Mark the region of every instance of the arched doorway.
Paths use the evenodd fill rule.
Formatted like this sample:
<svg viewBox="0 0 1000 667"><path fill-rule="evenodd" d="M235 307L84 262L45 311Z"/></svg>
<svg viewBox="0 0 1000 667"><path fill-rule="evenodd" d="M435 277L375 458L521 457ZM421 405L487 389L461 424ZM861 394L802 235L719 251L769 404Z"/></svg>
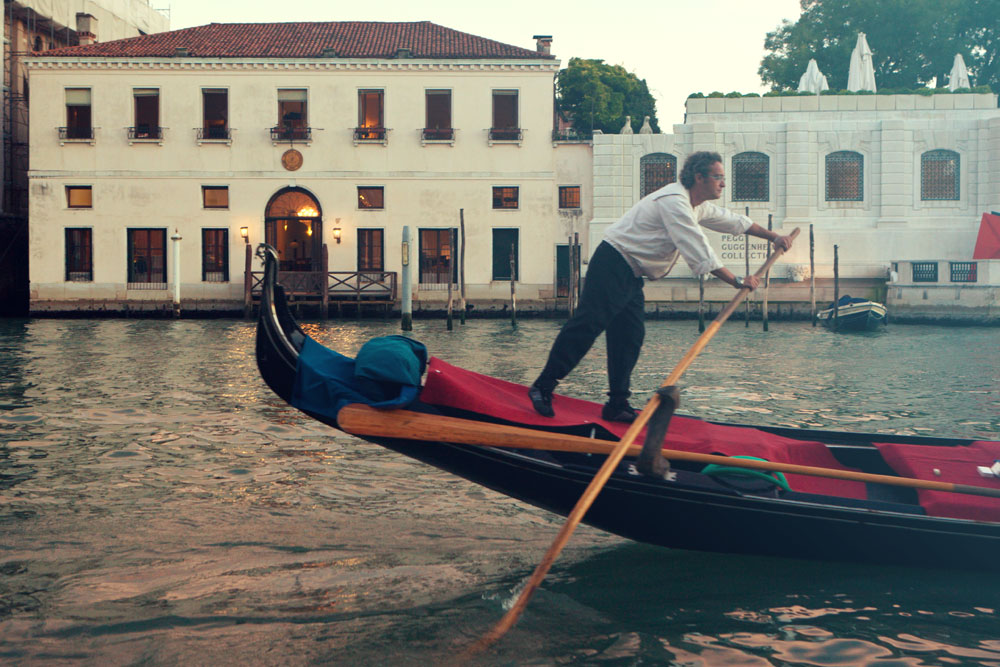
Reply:
<svg viewBox="0 0 1000 667"><path fill-rule="evenodd" d="M265 215L265 242L276 248L280 262L280 271L322 271L322 215L319 203L312 194L302 188L292 187L283 189L273 195L267 205Z"/></svg>

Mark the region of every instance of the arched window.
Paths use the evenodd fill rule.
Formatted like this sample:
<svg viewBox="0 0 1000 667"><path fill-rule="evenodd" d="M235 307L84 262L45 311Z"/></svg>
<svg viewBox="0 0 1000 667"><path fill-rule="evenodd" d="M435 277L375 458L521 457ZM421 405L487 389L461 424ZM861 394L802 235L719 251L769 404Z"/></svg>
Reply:
<svg viewBox="0 0 1000 667"><path fill-rule="evenodd" d="M642 157L640 161L640 184L641 198L658 189L677 180L677 157L664 153L653 153Z"/></svg>
<svg viewBox="0 0 1000 667"><path fill-rule="evenodd" d="M36 53L42 51L43 46L43 42L41 36L36 36L34 39L34 44L33 49Z"/></svg>
<svg viewBox="0 0 1000 667"><path fill-rule="evenodd" d="M769 156L759 152L744 152L733 156L732 161L732 172L731 177L733 201L769 201Z"/></svg>
<svg viewBox="0 0 1000 667"><path fill-rule="evenodd" d="M826 155L826 201L863 201L864 196L863 187L863 156L859 153L851 151L839 151Z"/></svg>
<svg viewBox="0 0 1000 667"><path fill-rule="evenodd" d="M960 200L960 157L957 152L942 149L929 151L922 154L921 159L921 200Z"/></svg>

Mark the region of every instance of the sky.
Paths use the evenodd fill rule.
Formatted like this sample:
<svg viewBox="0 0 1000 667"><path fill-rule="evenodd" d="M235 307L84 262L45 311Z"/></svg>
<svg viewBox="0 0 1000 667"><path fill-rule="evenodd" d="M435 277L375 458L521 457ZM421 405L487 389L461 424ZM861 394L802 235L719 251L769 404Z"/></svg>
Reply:
<svg viewBox="0 0 1000 667"><path fill-rule="evenodd" d="M169 9L171 30L213 23L367 20L380 21L430 21L450 28L533 50L535 46L534 34L553 36L552 52L565 67L571 57L601 59L610 64L620 65L646 81L657 102L657 116L662 131L669 132L671 124L682 124L686 97L693 92L766 92L756 72L763 56L765 35L786 20L796 21L800 13L799 0L637 0L616 9L616 2L581 0L572 3L520 0L512 0L485 6L471 0L385 0L347 5L327 0L294 0L284 3L249 3L244 0L150 0L153 7Z"/></svg>

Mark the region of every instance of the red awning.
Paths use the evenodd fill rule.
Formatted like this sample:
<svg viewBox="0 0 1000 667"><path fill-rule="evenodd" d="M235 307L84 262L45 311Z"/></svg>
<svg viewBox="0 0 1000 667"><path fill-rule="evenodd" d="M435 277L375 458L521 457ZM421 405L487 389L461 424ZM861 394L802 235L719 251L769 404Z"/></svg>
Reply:
<svg viewBox="0 0 1000 667"><path fill-rule="evenodd" d="M1000 215L987 213L983 213L981 224L973 255L973 259L1000 259Z"/></svg>

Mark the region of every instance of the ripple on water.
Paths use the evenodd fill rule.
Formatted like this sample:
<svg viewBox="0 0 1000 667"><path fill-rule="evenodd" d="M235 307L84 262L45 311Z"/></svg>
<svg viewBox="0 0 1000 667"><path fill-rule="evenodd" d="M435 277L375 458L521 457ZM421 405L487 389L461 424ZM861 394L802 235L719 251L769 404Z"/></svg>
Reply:
<svg viewBox="0 0 1000 667"><path fill-rule="evenodd" d="M358 664L432 664L444 661L494 623L548 547L561 522L550 515L326 427L285 406L260 382L253 359L253 325L229 321L36 321L6 326L0 378L0 467L0 627L7 657L30 665L70 657L77 662L253 663L270 654L278 662ZM552 664L582 662L713 665L1000 664L994 587L978 576L695 554L645 547L584 527L578 530L519 624L483 664ZM725 327L683 378L683 409L700 417L743 422L997 439L1000 428L1000 365L994 331L901 326L878 338L834 336L799 323L774 323L768 336L753 328ZM475 320L450 333L440 321L416 321L414 335L449 362L523 383L535 378L560 322L526 319L514 332L505 321ZM648 396L697 337L691 322L651 322L634 381L638 401ZM306 323L310 335L351 355L369 336L398 332L398 321ZM569 394L599 400L605 391L604 345L601 341L559 388Z"/></svg>

